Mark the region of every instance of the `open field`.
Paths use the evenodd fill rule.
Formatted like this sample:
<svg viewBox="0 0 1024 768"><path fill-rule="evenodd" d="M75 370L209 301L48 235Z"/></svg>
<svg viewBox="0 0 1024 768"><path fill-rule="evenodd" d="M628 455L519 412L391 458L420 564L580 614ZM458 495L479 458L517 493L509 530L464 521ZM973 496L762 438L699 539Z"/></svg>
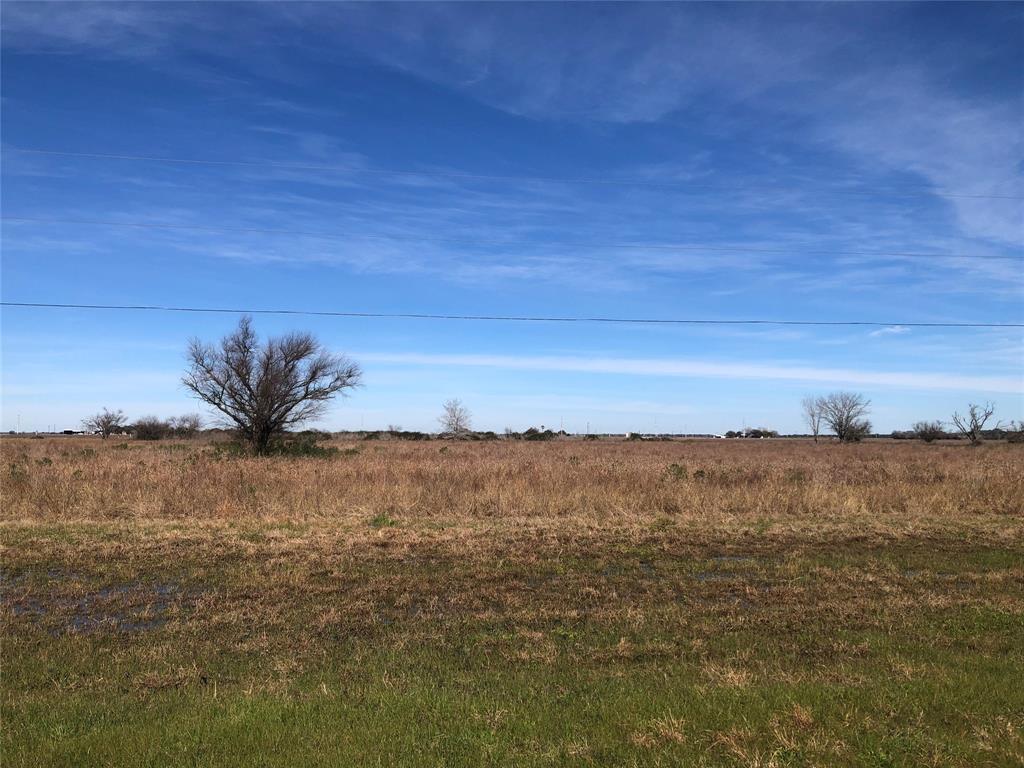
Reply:
<svg viewBox="0 0 1024 768"><path fill-rule="evenodd" d="M728 765L1009 766L1024 763L1024 451L1021 446L879 443L845 446L786 441L474 443L346 442L332 458L238 458L200 442L137 443L84 438L2 439L3 765Z"/></svg>

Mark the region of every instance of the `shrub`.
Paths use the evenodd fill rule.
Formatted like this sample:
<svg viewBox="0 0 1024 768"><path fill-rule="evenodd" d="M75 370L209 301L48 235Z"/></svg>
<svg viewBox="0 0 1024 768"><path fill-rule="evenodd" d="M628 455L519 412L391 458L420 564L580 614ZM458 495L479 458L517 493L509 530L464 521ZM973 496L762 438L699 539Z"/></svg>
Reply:
<svg viewBox="0 0 1024 768"><path fill-rule="evenodd" d="M169 419L168 425L172 433L175 437L184 438L188 439L194 437L202 427L202 421L199 414L191 413Z"/></svg>
<svg viewBox="0 0 1024 768"><path fill-rule="evenodd" d="M9 480L12 485L20 489L27 486L29 479L29 473L28 468L16 463L12 462L9 465Z"/></svg>
<svg viewBox="0 0 1024 768"><path fill-rule="evenodd" d="M132 427L132 431L136 439L141 440L154 441L162 439L171 434L171 427L168 422L153 416L147 416L139 419Z"/></svg>
<svg viewBox="0 0 1024 768"><path fill-rule="evenodd" d="M216 461L225 458L237 458L249 455L247 447L242 442L235 440L224 442L216 442L211 445L211 454Z"/></svg>
<svg viewBox="0 0 1024 768"><path fill-rule="evenodd" d="M685 467L677 463L671 463L667 469L667 473L672 479L679 480L685 479L688 477L688 473Z"/></svg>
<svg viewBox="0 0 1024 768"><path fill-rule="evenodd" d="M872 427L870 421L866 420L860 420L854 422L848 426L847 431L841 439L844 442L860 442L862 439L870 436Z"/></svg>
<svg viewBox="0 0 1024 768"><path fill-rule="evenodd" d="M556 435L549 429L541 430L534 427L530 427L524 432L522 436L524 440L533 441L547 441L553 439Z"/></svg>
<svg viewBox="0 0 1024 768"><path fill-rule="evenodd" d="M330 436L326 433L308 431L282 437L272 441L265 454L273 456L296 457L330 458L338 454L339 450L335 447L318 445L318 441Z"/></svg>
<svg viewBox="0 0 1024 768"><path fill-rule="evenodd" d="M785 478L787 482L795 484L803 484L809 481L810 477L810 473L806 469L800 468L791 468L785 471Z"/></svg>
<svg viewBox="0 0 1024 768"><path fill-rule="evenodd" d="M427 433L416 431L405 431L398 429L400 430L389 430L387 434L393 439L416 441L429 440L431 439L431 435ZM368 436L363 439L375 439ZM375 433L379 438L379 433Z"/></svg>
<svg viewBox="0 0 1024 768"><path fill-rule="evenodd" d="M941 422L937 421L919 421L913 425L912 430L915 436L928 443L946 436Z"/></svg>
<svg viewBox="0 0 1024 768"><path fill-rule="evenodd" d="M331 458L339 455L339 448L319 445L317 441L330 437L328 433L310 431L299 433L289 433L272 441L261 455L295 458ZM228 458L236 458L261 454L250 445L237 440L226 442L217 442L212 445L212 454L215 459ZM345 451L344 455L355 455L359 450L350 448Z"/></svg>

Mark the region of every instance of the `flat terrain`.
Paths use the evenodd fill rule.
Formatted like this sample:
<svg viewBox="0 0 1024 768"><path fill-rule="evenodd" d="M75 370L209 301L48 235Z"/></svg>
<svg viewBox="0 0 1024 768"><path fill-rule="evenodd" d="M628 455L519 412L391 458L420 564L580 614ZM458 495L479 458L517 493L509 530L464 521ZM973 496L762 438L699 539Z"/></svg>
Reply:
<svg viewBox="0 0 1024 768"><path fill-rule="evenodd" d="M4 438L2 442L3 765L76 765L351 765L1018 766L1024 763L1024 450L1021 446L889 443L844 446L795 441L470 443L344 442L330 458L242 458L203 442Z"/></svg>

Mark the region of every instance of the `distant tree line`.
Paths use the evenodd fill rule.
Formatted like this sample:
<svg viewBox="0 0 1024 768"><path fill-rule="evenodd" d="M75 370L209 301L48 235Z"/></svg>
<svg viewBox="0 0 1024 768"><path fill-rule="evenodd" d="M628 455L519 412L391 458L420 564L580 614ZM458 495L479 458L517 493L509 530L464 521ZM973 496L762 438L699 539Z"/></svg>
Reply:
<svg viewBox="0 0 1024 768"><path fill-rule="evenodd" d="M724 438L750 438L754 439L767 438L775 438L779 436L778 431L761 427L763 428L745 428L741 430L730 430L724 433Z"/></svg>
<svg viewBox="0 0 1024 768"><path fill-rule="evenodd" d="M155 416L142 417L135 422L131 430L135 438L142 440L158 440L170 437L185 438L191 438L197 435L202 428L202 423L200 415L193 413L167 419L161 419Z"/></svg>
<svg viewBox="0 0 1024 768"><path fill-rule="evenodd" d="M140 440L158 440L171 437L182 438L193 438L202 428L202 421L199 414L193 413L167 419L161 419L155 416L145 416L138 419L133 423L129 422L121 410L112 411L106 408L82 422L83 431L98 434L105 439L114 434L129 435Z"/></svg>
<svg viewBox="0 0 1024 768"><path fill-rule="evenodd" d="M914 424L910 430L894 431L891 436L896 439L919 439L928 443L940 440L967 440L973 445L978 445L986 439L1004 439L1011 442L1024 442L1024 423L1010 422L1006 427L997 423L994 427L985 429L995 412L994 404L987 402L983 404L970 403L964 414L954 413L948 425L939 420L921 421ZM855 442L870 434L871 424L864 417L868 412L870 401L857 393L839 392L824 396L806 396L801 403L804 419L816 442L823 426L831 430L841 442Z"/></svg>
<svg viewBox="0 0 1024 768"><path fill-rule="evenodd" d="M993 427L985 428L995 413L994 404L988 403L980 405L971 403L963 416L958 412L952 415L948 429L943 421L920 421L914 424L910 430L892 432L892 437L896 439L919 439L929 443L938 440L957 440L966 439L973 445L977 445L986 440L1005 440L1016 443L1024 442L1024 422L1010 422L1005 425L998 423Z"/></svg>
<svg viewBox="0 0 1024 768"><path fill-rule="evenodd" d="M310 333L293 333L261 341L254 331L250 317L243 316L236 329L212 345L192 338L187 351L189 366L182 381L195 397L220 414L218 426L232 430L257 456L277 452L275 447L294 439L298 427L322 415L331 399L361 384L360 366L343 356L332 354ZM855 392L834 392L827 395L805 397L801 404L803 418L816 442L825 428L843 443L855 442L871 435L870 400ZM920 421L908 432L894 432L893 437L913 437L929 442L958 436L977 444L990 437L1024 442L1024 424L986 426L994 414L993 404L971 404L963 415L954 412L949 429L940 421ZM165 419L147 415L130 424L122 411L105 409L83 421L83 429L106 438L113 434L129 434L140 440L158 440L169 437L194 437L204 427L198 413ZM447 439L486 440L499 438L494 432L473 431L471 411L457 398L443 403L438 438ZM554 431L541 425L518 432L506 428L505 439L544 441L568 436L564 430ZM393 424L385 431L362 433L364 438L431 439L428 433L405 431ZM778 438L778 431L761 427L726 431L727 438ZM305 432L307 443L321 433ZM647 439L643 435L629 433L628 439Z"/></svg>

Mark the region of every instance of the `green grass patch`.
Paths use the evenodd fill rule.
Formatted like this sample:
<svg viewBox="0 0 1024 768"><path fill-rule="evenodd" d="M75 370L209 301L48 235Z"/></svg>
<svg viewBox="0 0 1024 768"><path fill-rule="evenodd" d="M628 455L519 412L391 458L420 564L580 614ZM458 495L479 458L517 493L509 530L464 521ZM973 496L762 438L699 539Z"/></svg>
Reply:
<svg viewBox="0 0 1024 768"><path fill-rule="evenodd" d="M3 765L189 765L218 766L394 765L1012 766L1024 760L1024 586L1019 548L955 540L836 548L826 541L793 549L773 540L752 538L726 542L603 540L567 551L557 542L499 554L447 549L377 518L353 534L319 525L247 524L199 531L180 526L5 526L4 598Z"/></svg>

